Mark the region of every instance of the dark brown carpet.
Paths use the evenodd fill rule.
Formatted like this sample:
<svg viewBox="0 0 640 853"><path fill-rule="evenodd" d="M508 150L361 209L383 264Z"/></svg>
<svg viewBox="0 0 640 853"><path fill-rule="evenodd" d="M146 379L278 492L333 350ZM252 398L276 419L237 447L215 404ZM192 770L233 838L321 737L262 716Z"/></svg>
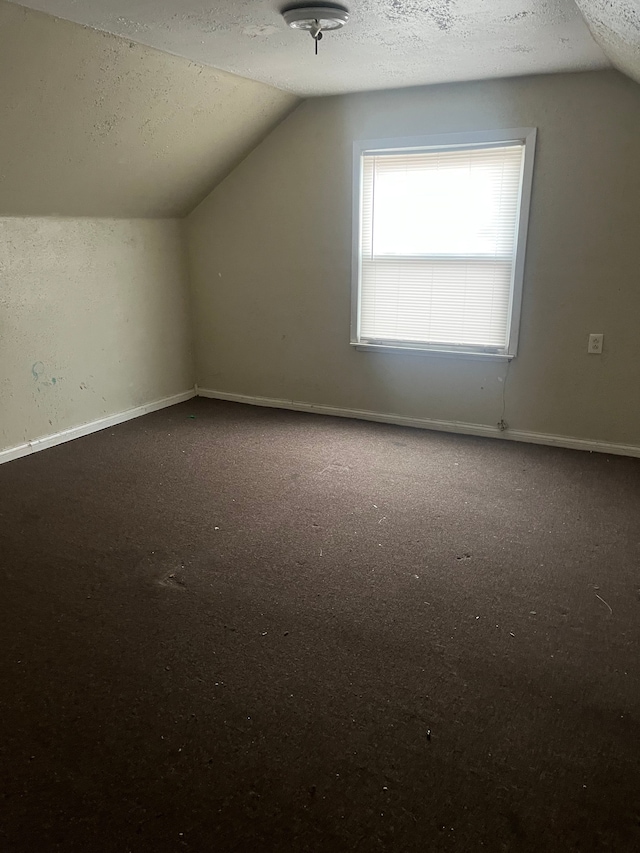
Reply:
<svg viewBox="0 0 640 853"><path fill-rule="evenodd" d="M640 849L640 460L463 437L202 400L196 400L0 467L1 674L0 851L124 853L179 851L360 851L628 851Z"/></svg>

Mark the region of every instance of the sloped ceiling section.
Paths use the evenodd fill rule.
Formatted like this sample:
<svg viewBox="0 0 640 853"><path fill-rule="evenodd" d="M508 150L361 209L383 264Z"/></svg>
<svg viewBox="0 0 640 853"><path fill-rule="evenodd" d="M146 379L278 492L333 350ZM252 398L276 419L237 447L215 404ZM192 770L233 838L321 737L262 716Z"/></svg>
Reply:
<svg viewBox="0 0 640 853"><path fill-rule="evenodd" d="M589 26L593 36L613 64L621 71L640 83L640 5L638 0L575 0Z"/></svg>
<svg viewBox="0 0 640 853"><path fill-rule="evenodd" d="M186 215L298 103L298 98L271 87L210 68L0 0L0 216L37 216L164 217Z"/></svg>

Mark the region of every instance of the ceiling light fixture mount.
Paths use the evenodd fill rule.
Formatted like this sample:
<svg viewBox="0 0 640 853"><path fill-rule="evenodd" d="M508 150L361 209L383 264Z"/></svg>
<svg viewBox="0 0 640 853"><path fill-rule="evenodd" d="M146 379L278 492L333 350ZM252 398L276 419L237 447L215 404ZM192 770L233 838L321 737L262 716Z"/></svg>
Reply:
<svg viewBox="0 0 640 853"><path fill-rule="evenodd" d="M314 40L316 56L318 51L318 42L323 38L323 32L340 29L349 21L349 12L345 7L335 4L323 4L321 5L288 7L282 11L283 18L290 28L308 31Z"/></svg>

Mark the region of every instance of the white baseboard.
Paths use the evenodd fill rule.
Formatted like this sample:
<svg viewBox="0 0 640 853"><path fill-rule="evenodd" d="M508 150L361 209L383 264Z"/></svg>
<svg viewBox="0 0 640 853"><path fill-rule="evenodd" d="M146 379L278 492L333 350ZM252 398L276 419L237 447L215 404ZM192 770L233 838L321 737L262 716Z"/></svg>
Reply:
<svg viewBox="0 0 640 853"><path fill-rule="evenodd" d="M253 405L365 420L439 431L562 447L572 449L635 457L640 457L640 446L622 444L518 430L500 431L496 426L421 418L412 418L394 414L313 404L306 402L245 395L206 389L197 386L193 389L49 435L0 451L0 464L25 456L30 454L92 433L199 396Z"/></svg>
<svg viewBox="0 0 640 853"><path fill-rule="evenodd" d="M23 444L0 451L0 464L25 456L30 454L89 434L124 422L178 403L191 399L196 396L195 388L187 391L158 400L121 412L75 427L29 441Z"/></svg>
<svg viewBox="0 0 640 853"><path fill-rule="evenodd" d="M640 446L614 443L511 429L502 432L496 427L486 425L424 418L413 418L365 410L340 408L297 401L253 396L216 391L196 386L196 396L219 399L253 405L285 409L379 422L425 429L553 446L571 449L635 457L640 457Z"/></svg>

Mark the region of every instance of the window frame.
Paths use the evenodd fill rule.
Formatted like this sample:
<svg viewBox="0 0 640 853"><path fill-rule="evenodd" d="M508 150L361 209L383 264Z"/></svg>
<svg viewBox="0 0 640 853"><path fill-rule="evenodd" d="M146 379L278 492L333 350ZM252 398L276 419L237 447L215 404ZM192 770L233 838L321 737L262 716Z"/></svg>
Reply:
<svg viewBox="0 0 640 853"><path fill-rule="evenodd" d="M351 323L350 345L360 351L415 354L509 361L517 355L526 251L537 129L530 127L441 134L415 137L388 138L353 141L353 177ZM515 142L522 143L524 149L515 250L507 323L508 334L505 347L474 347L441 346L433 344L408 343L362 340L360 336L360 310L361 272L360 259L362 231L363 156L369 154L434 150L445 150L449 148L467 148L474 149L504 145Z"/></svg>

